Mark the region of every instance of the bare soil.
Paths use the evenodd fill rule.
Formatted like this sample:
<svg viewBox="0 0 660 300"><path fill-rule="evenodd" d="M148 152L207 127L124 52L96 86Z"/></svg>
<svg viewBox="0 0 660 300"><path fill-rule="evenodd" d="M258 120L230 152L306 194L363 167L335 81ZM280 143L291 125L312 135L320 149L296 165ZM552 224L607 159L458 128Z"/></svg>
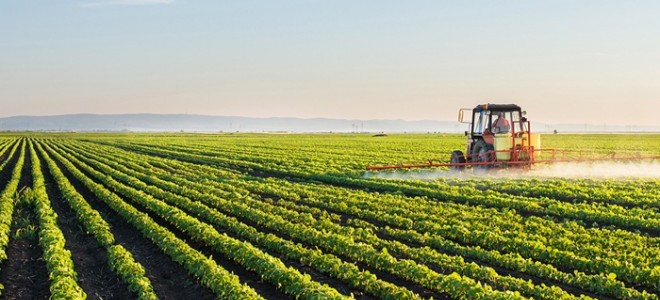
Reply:
<svg viewBox="0 0 660 300"><path fill-rule="evenodd" d="M94 195L83 183L76 179L72 175L64 166L57 162L58 166L76 189L104 219L110 224L116 242L131 252L135 260L141 264L146 269L146 275L150 280L156 293L160 299L214 299L215 295L210 290L199 283L197 279L187 273L185 269L174 261L157 247L152 241L142 236L140 232L125 221L105 203Z"/></svg>
<svg viewBox="0 0 660 300"><path fill-rule="evenodd" d="M45 161L41 158L42 172L44 177L48 195L52 207L58 215L58 226L62 231L66 240L66 249L71 251L74 268L78 275L78 282L82 289L86 292L89 299L128 299L137 298L134 294L129 291L128 285L121 281L119 277L110 269L107 259L107 251L96 241L92 235L85 233L81 223L77 219L75 213L70 207L57 188L57 185L49 171Z"/></svg>
<svg viewBox="0 0 660 300"><path fill-rule="evenodd" d="M48 299L50 295L48 270L42 257L43 253L41 248L38 244L38 229L35 215L32 206L18 203L15 208L12 223L10 240L6 250L7 258L0 267L0 281L4 286L1 299ZM31 163L30 155L26 155L19 183L18 189L19 191L32 186ZM19 156L18 150L12 159L5 167L9 172L9 178ZM25 235L15 238L18 229L30 229L35 233L31 236Z"/></svg>

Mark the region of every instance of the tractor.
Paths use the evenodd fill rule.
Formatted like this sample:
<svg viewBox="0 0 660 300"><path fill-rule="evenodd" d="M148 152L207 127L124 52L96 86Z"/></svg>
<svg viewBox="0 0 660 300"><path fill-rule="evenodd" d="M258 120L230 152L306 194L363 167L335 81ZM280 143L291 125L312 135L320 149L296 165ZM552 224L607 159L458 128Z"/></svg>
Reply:
<svg viewBox="0 0 660 300"><path fill-rule="evenodd" d="M529 166L534 159L535 153L541 150L540 135L531 132L531 123L523 116L527 114L516 104L483 104L471 109L459 109L459 122L469 124L469 130L464 132L467 139L467 146L465 154L461 150L456 150L451 153L450 161L452 169L462 169L469 165L481 168L516 165L523 166ZM466 118L466 112L471 114Z"/></svg>
<svg viewBox="0 0 660 300"><path fill-rule="evenodd" d="M532 165L540 163L572 162L615 161L635 161L660 159L657 155L643 155L639 153L619 153L611 151L588 150L584 149L576 150L566 150L541 147L541 135L531 131L531 123L525 118L526 113L516 104L482 104L472 108L459 109L458 122L470 125L468 130L464 132L467 139L466 151L453 150L448 161L430 159L423 163L400 163L392 165L366 166L367 171L395 169L438 167L447 167L451 169L460 171L469 168L479 169L502 168L513 168L530 169Z"/></svg>

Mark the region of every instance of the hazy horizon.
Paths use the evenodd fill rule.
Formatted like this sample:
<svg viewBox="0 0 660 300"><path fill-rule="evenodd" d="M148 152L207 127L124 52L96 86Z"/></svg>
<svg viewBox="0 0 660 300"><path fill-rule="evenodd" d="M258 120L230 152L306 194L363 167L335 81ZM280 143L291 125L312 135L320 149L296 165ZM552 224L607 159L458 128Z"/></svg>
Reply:
<svg viewBox="0 0 660 300"><path fill-rule="evenodd" d="M173 0L82 0L37 2L11 1L0 3L0 117L31 115L152 113L157 114L191 114L223 116L409 120L455 120L459 108L470 108L482 103L516 103L523 107L532 121L557 124L659 125L655 111L660 104L660 20L656 16L660 3L653 1L497 1L445 2L435 1L277 1L246 1L236 2Z"/></svg>
<svg viewBox="0 0 660 300"><path fill-rule="evenodd" d="M42 118L68 116L82 116L86 115L91 116L130 116L141 115L164 116L188 116L211 117L241 118L268 119L292 119L305 120L322 119L348 121L393 121L416 122L425 122L427 121L445 123L455 123L462 128L469 125L455 121L457 119L420 119L414 120L399 118L395 119L375 118L371 119L365 118L360 119L356 118L311 117L291 117L273 116L255 117L235 115L223 115L196 113L164 113L142 112L120 113L88 113L82 112L80 113L48 114L49 115L22 115L0 116L0 119L11 118ZM660 127L660 124L645 125L631 124L613 124L605 122L599 123L594 123L578 122L576 123L542 123L544 126L559 125L590 126L594 126L605 127L609 126L628 127ZM529 120L534 124L540 123L535 120Z"/></svg>

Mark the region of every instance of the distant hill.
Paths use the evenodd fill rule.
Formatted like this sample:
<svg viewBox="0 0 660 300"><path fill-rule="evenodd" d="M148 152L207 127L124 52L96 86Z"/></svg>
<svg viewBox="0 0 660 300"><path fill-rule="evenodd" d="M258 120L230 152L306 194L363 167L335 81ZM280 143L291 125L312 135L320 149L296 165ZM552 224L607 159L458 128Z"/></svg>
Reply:
<svg viewBox="0 0 660 300"><path fill-rule="evenodd" d="M41 116L19 116L0 118L0 131L120 131L152 132L165 131L210 132L363 132L445 132L449 133L462 132L466 129L466 125L450 121L436 121L432 120L422 121L388 120L358 120L315 118L310 119L294 118L263 118L168 114L121 114L109 115L87 114L73 114L71 115ZM533 130L550 132L556 129L560 132L623 132L627 131L646 132L660 132L660 126L616 126L581 124L563 124L554 125L535 123Z"/></svg>
<svg viewBox="0 0 660 300"><path fill-rule="evenodd" d="M232 132L237 131L246 132L362 132L461 132L466 126L454 122L432 121L376 120L355 120L316 118L311 119L293 118L261 118L218 116L190 115L160 114L126 114L108 115L86 114L75 114L71 115L41 116L20 116L0 118L0 131L128 131L151 132L161 131Z"/></svg>

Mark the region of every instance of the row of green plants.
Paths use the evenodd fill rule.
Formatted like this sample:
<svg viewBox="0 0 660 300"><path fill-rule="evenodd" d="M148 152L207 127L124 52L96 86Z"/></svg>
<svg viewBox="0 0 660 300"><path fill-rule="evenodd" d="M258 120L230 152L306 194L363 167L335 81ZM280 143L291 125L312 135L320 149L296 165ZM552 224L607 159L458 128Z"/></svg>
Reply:
<svg viewBox="0 0 660 300"><path fill-rule="evenodd" d="M238 238L247 240L254 244L280 255L284 255L289 259L303 263L333 277L346 282L351 286L383 299L421 299L408 289L378 279L375 275L366 271L362 271L355 264L343 261L332 254L324 253L318 249L312 249L282 238L273 234L262 232L256 228L241 222L234 217L230 217L208 206L196 201L200 197L194 198L187 198L180 196L190 193L201 197L195 186L181 185L157 178L162 174L162 170L149 169L149 173L139 173L118 164L113 164L110 160L98 160L112 166L113 170L108 170L104 167L99 170L111 175L115 173L114 170L128 174L145 182L130 181L133 186L152 195L162 195L167 202L185 209L196 217L206 221L223 230L229 231ZM166 193L155 186L163 187L167 190L178 194ZM94 163L89 160L76 155L85 162ZM80 151L76 148L76 153L83 154L84 150ZM122 160L126 164L133 165L127 160ZM99 153L97 158L103 155Z"/></svg>
<svg viewBox="0 0 660 300"><path fill-rule="evenodd" d="M10 140L1 140L0 143L0 165L4 165L8 161L11 156L10 155L5 158L2 160L1 156L10 153L6 151L12 147L12 145L16 145L17 139L12 139Z"/></svg>
<svg viewBox="0 0 660 300"><path fill-rule="evenodd" d="M558 271L552 266L540 264L531 260L523 258L516 254L515 255L507 254L505 257L509 258L506 263L502 262L501 265L507 265L511 266L511 261L515 262L514 266L519 267L524 266L524 270L530 269L530 272L535 275L550 273L551 277L542 276L542 278L550 278L566 284L570 284L597 293L605 293L609 295L617 295L623 298L635 298L637 296L643 297L643 295L633 289L627 288L620 282L615 280L608 275L587 275L578 271L574 274ZM496 251L488 251L475 247L463 247L474 252L473 255L482 255L486 252L488 257L493 257L493 253L498 254L494 257L503 257ZM268 190L273 190L287 185L281 182L274 184L267 184ZM174 165L170 169L179 171L185 169L178 165ZM198 189L213 182L203 182L201 186L195 187ZM312 194L316 193L317 197L319 190L312 192L307 192L307 194ZM378 214L378 216L383 216L390 217L390 214ZM287 193L280 192L276 195L287 195ZM96 156L100 152L95 149L94 152ZM238 182L232 182L231 185L236 186ZM207 172L203 172L205 177L209 176ZM234 194L240 195L245 192L239 192ZM498 262L498 259L491 259L491 261ZM232 192L225 195L231 197ZM198 182L201 178L194 178ZM466 253L464 250L460 253ZM150 169L150 173L154 170ZM380 222L381 220L375 220Z"/></svg>
<svg viewBox="0 0 660 300"><path fill-rule="evenodd" d="M562 223L546 227L552 223L540 218L525 218L525 222L532 221L540 225L530 229L526 224L526 233L531 229L539 232L521 236L515 231L503 232L510 237L505 237L493 233L492 225L482 222L468 224L469 230L456 230L456 226L439 227L435 221L417 222L416 229L435 234L441 234L471 245L479 245L488 249L508 249L508 252L517 252L524 256L561 266L566 270L578 269L594 274L613 273L626 282L656 288L657 281L653 265L654 255L644 256L648 251L629 251L624 253L612 252L615 255L627 257L632 254L634 265L622 264L617 260L606 258L610 252L607 247L600 249L598 245L586 249L583 257L576 257L574 251L557 249L575 249L581 251L584 247L575 247L565 241L559 240L550 247L546 246L548 235L545 231L553 227L568 232L577 227L581 239L575 240L582 246L582 240L594 241L593 234L597 232L599 236L618 236L607 229L585 232L581 226ZM396 192L403 190L430 197L465 203L492 204L491 206L504 206L502 212L510 216L500 219L503 229L510 225L510 218L519 218L516 211L511 210L506 204L518 204L545 210L540 204L521 199L511 199L505 195L491 192L482 193L468 189L452 189L447 186L447 190L410 186L395 182L366 180L344 176L307 174L269 169L269 171L282 173L291 176L362 189ZM155 147L136 146L137 150L184 160L192 160L197 163L215 164L227 160L221 157L211 157L160 149ZM638 242L640 238L630 241L608 238L595 240L610 244L627 245L644 248L647 244ZM417 214L405 220L407 224L394 224L409 229L409 224L423 216ZM386 216L401 219L400 212L393 208ZM246 164L253 168L260 168L255 162L236 161L232 164ZM376 212L385 204L375 205L370 198L364 205L373 205ZM482 234L473 234L473 228L480 224ZM573 209L577 215L588 214L589 211ZM570 204L559 202L554 207L571 207ZM610 214L612 219L622 219L620 215ZM588 257L603 256L605 259L593 260ZM343 199L337 205L347 206ZM557 230L552 230L552 236L557 236ZM651 251L657 251L658 247L653 247ZM433 208L438 205L426 205ZM660 220L649 220L654 223ZM391 205L387 207L400 207Z"/></svg>
<svg viewBox="0 0 660 300"><path fill-rule="evenodd" d="M309 227L291 223L276 215L266 213L243 206L243 211L237 210L242 206L238 204L224 209L230 209L234 214L258 224L262 228L276 231L304 242L372 266L377 269L384 270L410 281L415 282L439 292L449 293L453 292L452 296L457 298L472 297L482 298L486 297L507 298L516 297L513 293L502 294L486 286L482 288L472 279L458 275L444 275L436 273L424 265L420 265L411 260L397 259L370 246L351 241L350 237L319 231ZM143 183L140 187L144 189L150 189L154 193L159 194L162 201L172 201L176 199L185 202L187 198L158 190ZM122 174L109 167L102 168L103 173L109 173L119 177L127 177L125 181L136 182L132 177ZM218 198L204 198L206 203L223 201L228 204L225 200ZM182 203L180 207L188 207L191 203ZM97 162L94 166L101 168L101 164Z"/></svg>
<svg viewBox="0 0 660 300"><path fill-rule="evenodd" d="M65 248L66 241L62 232L57 223L57 215L52 208L47 193L44 178L41 169L41 163L31 142L30 143L30 151L32 170L31 169L33 182L31 197L37 219L38 226L39 244L43 251L43 257L49 273L50 283L50 293L52 298L57 299L86 299L87 295L77 283L77 276L71 256L71 252Z"/></svg>
<svg viewBox="0 0 660 300"><path fill-rule="evenodd" d="M513 195L495 188L491 189L481 189L469 186L458 186L445 183L441 181L429 182L416 181L410 182L405 182L380 179L371 179L371 183L386 190L392 190L391 185L408 188L399 190L412 195L419 195L437 198L447 196L447 192L458 190L462 197L455 197L448 198L461 204L472 199L490 207L501 208L512 208L526 213L544 216L544 215L583 221L589 223L594 222L604 225L609 225L632 231L643 231L655 236L660 235L660 213L653 209L648 209L642 206L626 207L621 205L590 201L586 203L582 202L573 203L544 196L532 197ZM480 197L488 197L490 201L481 201ZM508 181L513 185L516 181ZM364 180L359 178L357 182ZM491 200L496 198L498 202Z"/></svg>
<svg viewBox="0 0 660 300"><path fill-rule="evenodd" d="M546 214L541 213L520 217L520 210L515 211L496 206L497 210L483 210L479 204L467 202L455 207L472 210L471 214L466 215L447 211L446 205L438 210L432 204L435 196L410 197L398 196L397 192L377 187L364 187L339 183L335 187L327 186L327 181L309 178L309 174L316 175L325 173L330 177L352 177L336 173L346 166L356 165L355 160L343 165L335 161L342 156L341 145L332 149L325 148L289 140L286 145L278 144L274 147L263 142L263 138L255 138L247 145L237 142L231 143L231 147L208 139L199 145L195 139L173 139L169 141L158 140L146 141L131 137L120 147L144 147L133 151L150 153L151 149L170 149L177 150L164 155L180 161L194 161L203 165L192 166L183 170L186 176L179 176L192 182L215 183L215 195L238 200L246 194L255 199L244 199L250 207L263 208L257 204L261 201L286 208L291 212L305 212L295 218L293 213L283 214L286 220L313 228L346 235L352 234L350 230L369 229L355 235L354 241L393 246L383 248L398 257L406 254L396 249L394 241L402 241L408 245L421 245L442 251L443 247L466 253L457 256L477 257L486 253L485 257L507 257L512 259L514 266L529 268L534 264L544 266L538 270L546 271L554 266L523 256L507 247L494 246L489 249L477 243L470 244L451 235L434 234L433 230L446 230L434 227L431 231L421 230L417 223L437 224L445 218L462 218L481 225L471 228L462 228L456 232L466 235L492 227L495 235L503 235L510 238L516 237L518 231L530 232L525 237L544 245L552 245L552 250L558 249L575 252L579 256L599 260L608 259L613 264L620 262L622 268L649 268L650 274L659 273L657 252L658 246L657 238L631 233L627 231L604 229L608 222L593 222L587 218L574 218L577 222L566 221L565 217L555 216L555 220L546 219ZM547 186L546 195L528 194L516 199L541 198L541 209L547 209L545 199L588 204L595 210L605 211L601 206L612 206L607 209L620 217L638 213L630 208L648 208L657 198L645 191L625 190L622 185L612 181L611 194L601 194L596 199L584 191L595 191L602 182L596 182L593 188L567 184L556 184L560 189L563 185L565 193L550 194L553 186ZM547 273L581 279L581 283L568 285L579 286L590 280L594 280L593 287L608 287L613 290L593 292L599 295L623 295L616 298L639 298L634 289L627 288L622 284L622 280L641 288L653 287L652 283L639 285L637 279L629 279L619 273L609 272L585 274L580 271L572 272L561 264L556 264L561 270ZM448 186L469 187L469 193L482 193L487 196L506 197L511 194L516 196L519 191L510 188L483 193L481 189L496 189L489 186L489 181L482 185L440 180L440 184L425 182L401 182L400 186L417 189L444 190ZM298 180L316 181L321 184L293 184L291 188L278 179L272 181L241 175L236 170L258 175L276 175ZM382 206L405 207L401 210L378 211L365 204L355 211L350 207L363 201L377 201ZM476 213L495 214L502 218L509 217L514 226L507 231L504 222L477 218ZM163 159L152 164L177 175L179 166ZM651 180L632 184L637 189L653 190L659 185ZM347 186L352 189L378 191L382 193L358 193L338 186ZM332 203L332 198L345 199L357 197L360 201ZM163 173L157 176L165 181L174 182L174 175ZM639 213L643 218L655 219L653 210ZM253 194L268 195L267 190L273 198L281 200L263 199ZM133 161L125 166L140 171L133 166L140 161ZM306 164L304 168L295 168L301 159ZM610 228L634 229L620 224L613 228L610 223ZM331 159L330 167L325 167L323 159ZM387 180L370 180L378 183L387 185ZM186 188L197 187L193 185L181 186L183 194ZM574 192L577 200L566 200ZM291 147L304 146L304 150L297 151ZM72 145L89 148L89 143ZM601 199L605 197L622 198L627 195L627 199ZM653 229L639 231L653 235ZM513 264L503 258L500 264ZM392 148L388 150L406 152L405 148L398 150ZM215 170L214 175L209 175L206 170ZM507 181L509 186L515 186L515 181ZM372 239L372 233L378 236L381 240ZM636 196L641 197L638 206L635 201ZM415 206L420 210L418 214L413 214ZM271 173L279 167L282 173ZM444 216L432 217L444 211ZM401 205L410 200L411 206ZM329 201L333 206L322 206ZM398 195L416 195L408 192ZM394 201L381 201L383 197ZM0 145L0 151L8 145ZM317 147L319 155L313 155ZM204 215L195 215L202 220ZM251 160L245 156L256 156ZM227 160L218 162L222 157ZM147 179L139 178L146 183ZM413 259L419 262L422 258ZM496 262L500 259L490 259Z"/></svg>
<svg viewBox="0 0 660 300"><path fill-rule="evenodd" d="M553 281L561 285L566 285L578 288L599 295L623 299L657 299L656 295L638 291L632 288L627 287L621 282L616 279L616 274L589 275L579 271L569 272L563 272L551 265L525 258L516 253L501 254L498 250L487 250L480 247L465 246L437 235L422 234L412 230L406 230L389 227L378 227L369 222L356 217L352 217L346 221L346 225L357 230L361 229L364 231L348 231L347 234L361 237L364 232L369 232L388 239L392 239L438 250L442 253L453 254L471 260L495 266L516 272L527 274L540 279ZM340 216L319 208L295 203L294 201L263 199L262 201L288 208L294 211L309 213L316 217L334 221L339 220ZM255 189L257 193L259 193L259 189Z"/></svg>
<svg viewBox="0 0 660 300"><path fill-rule="evenodd" d="M402 255L428 264L437 265L448 272L456 271L492 285L504 290L519 290L531 296L550 299L571 298L568 294L560 289L540 286L536 286L526 281L510 277L500 276L490 268L465 263L460 257L450 257L429 249L418 249L394 242L382 240L371 234L362 240L369 243L379 249L397 249ZM199 200L212 205L222 203L222 199L213 198L214 190L208 188L208 183L200 184L190 181L179 179L174 182L169 182L152 178L156 176L163 176L152 168L148 169L150 175L146 175L146 170L124 159L121 164L114 162L111 157L100 158L104 155L94 148L94 155L88 153L86 158L82 158L88 162L94 164L93 160L98 160L109 166L100 166L101 170L105 172L120 171L145 181L147 183L161 187L194 200ZM309 222L301 222L320 230L331 231L340 235L356 237L362 237L353 231L347 231L342 227L330 222L318 222L313 220ZM309 220L308 218L299 219L295 214L291 216L291 212L278 207L261 206L259 209L267 215L281 215L290 221ZM184 198L171 194L163 195L163 199L173 199L180 198L180 207L202 206ZM201 218L214 212L207 208L197 213ZM69 153L85 153L85 149L77 148ZM140 187L144 190L153 189L153 187L144 184ZM250 202L254 204L259 203L251 201L247 198L240 198L241 202ZM121 165L130 165L130 169Z"/></svg>
<svg viewBox="0 0 660 300"><path fill-rule="evenodd" d="M72 185L56 164L43 150L39 144L35 142L35 146L46 163L49 171L55 182L63 198L73 210L86 233L92 235L96 240L107 252L108 263L112 271L116 273L128 286L130 291L136 294L137 298L143 300L151 300L158 299L142 265L135 261L131 253L122 246L116 243L109 224L102 218L98 211L94 210L90 205Z"/></svg>
<svg viewBox="0 0 660 300"><path fill-rule="evenodd" d="M157 144L140 145L136 144L124 144L119 147L151 154L186 160L192 162L223 166L229 168L239 168L248 172L255 171L260 172L273 176L290 177L336 185L387 192L401 192L411 196L425 196L441 201L448 201L465 204L480 205L502 209L514 209L523 213L544 216L581 220L585 222L616 226L628 230L637 230L659 234L660 220L655 212L638 208L627 209L617 205L600 205L596 203L569 203L554 199L513 196L492 191L481 191L468 187L458 187L448 185L429 187L422 182L417 182L418 186L410 186L410 183L401 183L380 179L367 179L334 173L323 163L290 163L290 161L265 157L255 157L245 154L238 154L229 156L221 149L192 150L182 148L182 146L165 146Z"/></svg>
<svg viewBox="0 0 660 300"><path fill-rule="evenodd" d="M467 264L459 258L449 258L437 253L429 254L427 250L407 249L406 254L420 260L426 259L425 263L433 263L450 272L454 271L476 275L475 279L479 279L504 289L516 289L525 291L534 296L548 295L548 298L555 299L567 296L565 292L532 285L515 278L497 276L493 276L493 270L489 268L479 267L473 264ZM122 160L124 164L131 164L132 170L112 161L110 157L106 159L100 159L100 152L95 150L94 159L101 161L111 167L101 167L104 172L120 171L142 180L146 183L158 186L187 197L191 199L203 201L206 203L215 204L221 203L221 199L206 196L215 193L207 185L179 179L174 182L169 182L153 178L162 175L153 169L149 169L150 175L146 175L146 170L130 163L126 160ZM167 194L163 198L168 200L180 198L180 207L202 206L177 195ZM262 209L266 214L284 216L288 213L274 206L274 209ZM198 213L199 217L204 217L215 212L207 208ZM377 245L380 248L392 246L384 241ZM348 236L353 236L352 232L343 232L339 231L336 233ZM142 184L142 190L154 189L153 187ZM83 153L84 149L75 148L75 153ZM85 161L92 163L90 153ZM327 230L331 228L320 227L321 230ZM434 261L439 256L442 260ZM247 197L240 200L248 201ZM417 256L409 254L414 252Z"/></svg>
<svg viewBox="0 0 660 300"><path fill-rule="evenodd" d="M645 253L639 250L645 249L659 252L660 249L646 249L659 239L628 231L599 227L588 228L583 222L573 222L566 220L553 221L545 217L537 222L530 222L530 220L538 220L540 216L521 217L520 211L509 209L497 209L503 212L512 211L509 217L517 220L513 225L528 223L527 231L531 233L537 232L535 240L551 244L560 249L575 248L570 242L563 246L567 240L582 244L593 245L597 248L592 250L602 252L584 252L588 255L595 255L606 256L611 246L619 246L621 251L625 252L627 257L634 256L637 251L638 258L652 258L657 257L651 253ZM414 182L405 184L401 182L389 182L388 187L393 191L399 186L403 188L415 188L429 193L433 193L441 187L420 186L425 183ZM507 197L497 193L485 192L480 196L473 196L472 200L479 197L488 201L496 201ZM464 197L464 201L470 201L470 198L463 196L462 190L458 189L453 190L447 189L457 197ZM426 205L426 211L431 215L438 205ZM565 238L564 241L550 242L558 237ZM511 229L511 224L501 223L507 229ZM579 247L579 251L587 251L586 247ZM425 195L425 199L434 199ZM377 182L376 187L383 186ZM604 252L599 248L608 249ZM645 255L640 257L641 253Z"/></svg>
<svg viewBox="0 0 660 300"><path fill-rule="evenodd" d="M264 279L282 288L285 293L304 298L321 297L325 299L339 299L348 298L332 288L314 281L309 276L305 276L295 269L286 266L277 258L269 255L248 243L237 240L220 233L211 226L192 217L175 207L170 206L140 191L121 184L112 178L82 163L66 153L55 154L60 160L67 159L73 161L82 169L93 177L119 193L167 221L180 230L188 234L194 239L203 243L249 270L258 274Z"/></svg>
<svg viewBox="0 0 660 300"><path fill-rule="evenodd" d="M363 170L367 164L379 164L403 161L424 161L429 158L449 159L449 153L453 150L465 147L465 142L463 137L456 135L395 135L384 138L371 138L371 135L280 135L276 137L270 135L212 136L198 136L194 138L179 136L169 136L165 138L132 136L119 139L112 137L105 139L93 136L94 141L104 140L113 143L151 143L155 142L163 146L177 146L186 149L200 149L221 148L231 153L247 153L253 156L259 156L277 158L284 164L303 162L320 167L324 167L324 171L332 170Z"/></svg>
<svg viewBox="0 0 660 300"><path fill-rule="evenodd" d="M375 139L363 136L322 135L308 136L304 135L266 136L224 137L220 136L176 137L142 139L136 135L125 139L108 138L103 140L97 137L89 141L101 142L111 145L122 144L143 145L158 144L158 146L181 150L202 155L220 151L224 157L239 155L276 160L286 168L290 168L291 164L297 167L311 165L318 166L312 172L329 173L330 169L324 167L329 164L340 173L350 173L356 171L364 172L364 166L371 164L392 164L413 159L423 162L430 158L437 158L439 152L442 162L448 162L450 151L464 147L464 141L457 142L454 136L404 135L391 136L386 139ZM618 191L627 190L631 188L641 191L660 187L657 180L647 179L643 180L631 179L627 180L577 179L561 178L560 182L585 182L595 188L591 191L597 191L601 187L613 187ZM654 150L658 156L660 154L651 134L640 137L647 142L641 144L637 149ZM414 170L410 172L401 172L405 175L425 174ZM611 143L612 137L604 137L598 142ZM481 182L485 176L475 176L474 181ZM573 145L564 143L561 147L568 148ZM465 176L460 176L459 182L464 181Z"/></svg>
<svg viewBox="0 0 660 300"><path fill-rule="evenodd" d="M104 202L129 224L133 226L149 239L176 262L180 264L191 274L199 278L200 282L214 292L218 297L226 299L263 299L251 288L241 283L236 275L232 274L212 260L193 248L189 244L175 236L171 231L159 225L145 213L130 205L113 192L88 177L67 160L55 152L46 144L42 144L47 152L61 163L72 175L89 189L97 197Z"/></svg>
<svg viewBox="0 0 660 300"><path fill-rule="evenodd" d="M415 227L414 217L406 218L385 214L378 210L369 210L368 205L358 202L347 204L343 201L332 201L333 196L322 197L329 192L314 185L314 189L301 190L298 185L279 180L269 179L260 184L251 183L247 184L232 180L233 187L241 186L255 193L273 197L284 197L289 201L277 201L278 204L299 211L320 214L326 214L331 211L358 218L355 226L376 230L383 234L390 236L389 232L394 230L407 233L396 237L416 244L433 247L443 252L480 260L497 266L519 271L543 278L547 278L588 290L597 293L608 290L609 296L637 294L634 290L625 287L622 282L610 279L609 272L602 275L588 275L576 271L573 275L573 269L567 267L567 272L558 271L554 266L523 257L518 253L510 251L504 254L497 250L486 248L487 244L468 245L459 240L448 239L439 234L432 234L428 232L419 232L411 228ZM491 216L498 214L494 211L482 210L474 212L483 216ZM459 216L469 222L479 222L464 211ZM395 206L397 202L383 203L381 207L388 207ZM429 238L433 239L409 239L410 235ZM515 224L516 218L512 214L510 224ZM475 233L474 229L464 232L466 234ZM384 227L375 226L371 224L384 224ZM450 221L454 227L459 228L457 224ZM364 224L363 219L373 222ZM377 202L368 198L364 201ZM300 198L295 192L305 196ZM443 212L439 210L435 210L439 215ZM512 225L512 232L517 229ZM345 197L338 195L334 195L334 197ZM378 198L388 198L382 195ZM434 242L427 244L426 240ZM444 235L450 239L451 235ZM423 206L417 203L418 208Z"/></svg>
<svg viewBox="0 0 660 300"><path fill-rule="evenodd" d="M658 250L653 241L639 236L626 240L621 237L631 236L627 232L587 229L575 224L570 224L575 230L569 231L562 227L555 231L556 223L537 217L522 218L513 210L501 211L482 209L479 215L457 206L450 212L442 212L449 206L439 206L431 202L425 205L423 201L416 201L414 206L407 209L403 208L402 199L397 197L374 197L367 195L362 197L342 198L320 196L318 192L309 191L310 197L301 197L300 202L380 222L399 229L412 229L423 234L438 235L461 244L477 246L491 250L497 250L507 253L514 253L559 267L565 271L578 270L592 274L616 274L619 279L630 284L657 288L658 276L655 270L657 257L651 255ZM618 248L628 245L630 249L615 251L608 245L614 245ZM422 212L427 206L432 206L433 215ZM638 252L633 249L643 249ZM594 236L601 237L595 240Z"/></svg>
<svg viewBox="0 0 660 300"><path fill-rule="evenodd" d="M3 263L7 258L6 249L9 243L11 226L13 218L15 200L24 162L25 143L16 141L14 145L8 157L9 157L1 166L0 171L3 170L14 155L20 143L20 150L18 158L13 170L12 169L11 177L0 195L0 263ZM4 287L0 282L0 296L4 288Z"/></svg>
<svg viewBox="0 0 660 300"><path fill-rule="evenodd" d="M591 180L577 179L540 179L536 178L512 180L484 179L469 179L441 178L436 181L445 182L451 185L472 187L482 190L493 190L509 194L535 198L544 197L570 202L605 203L619 205L628 208L638 207L646 210L650 209L658 213L660 206L660 197L654 192L657 188L645 187L641 182L651 180L620 180L602 179L595 182ZM620 181L626 182L625 186L620 186Z"/></svg>

